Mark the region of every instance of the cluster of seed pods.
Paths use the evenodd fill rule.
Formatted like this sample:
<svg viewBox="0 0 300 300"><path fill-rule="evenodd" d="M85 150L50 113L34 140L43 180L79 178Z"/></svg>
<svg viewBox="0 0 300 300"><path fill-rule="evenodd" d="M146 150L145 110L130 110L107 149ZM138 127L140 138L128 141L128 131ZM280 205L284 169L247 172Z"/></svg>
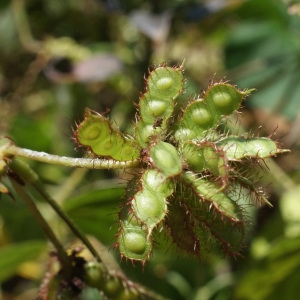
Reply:
<svg viewBox="0 0 300 300"><path fill-rule="evenodd" d="M73 272L73 277L66 279L66 277L62 271L55 273L51 270L46 273L43 284L41 286L38 299L43 300L55 300L59 299L64 300L76 299L86 285L90 287L98 289L101 293L101 299L128 300L145 299L160 299L160 297L152 297L150 292L141 286L129 280L122 273L114 271L108 271L106 266L102 263L94 261L87 262L80 256L74 256L74 253L69 256L72 262Z"/></svg>
<svg viewBox="0 0 300 300"><path fill-rule="evenodd" d="M85 146L89 148L89 150L97 156L111 158L118 161L126 161L134 159L139 157L139 152L138 148L134 146L134 141L128 139L120 132L112 127L112 123L103 116L88 109L85 109L85 119L78 127L76 133L76 138L78 142L81 146Z"/></svg>
<svg viewBox="0 0 300 300"><path fill-rule="evenodd" d="M117 244L122 257L145 263L151 255L156 232L161 228L165 229L166 234L178 248L197 257L205 250L217 249L226 254L238 255L243 245L245 232L245 217L237 199L232 199L232 189L239 189L239 174L233 161L243 161L247 163L251 158L264 159L286 151L278 148L277 143L268 138L248 138L217 134L217 128L223 118L235 112L240 106L242 101L252 90L241 91L231 84L220 82L212 83L200 99L191 100L187 105L183 105L178 97L184 90L183 67L170 67L162 65L149 72L144 94L140 98L138 108L138 118L134 135L131 140L111 126L109 121L100 115L87 111L84 119L75 132L76 139L79 145L87 146L94 155L122 161L140 159L142 168L127 185L124 203L119 214L119 227ZM253 191L254 186L251 180L243 178L242 185ZM263 195L258 192L256 194L263 199Z"/></svg>

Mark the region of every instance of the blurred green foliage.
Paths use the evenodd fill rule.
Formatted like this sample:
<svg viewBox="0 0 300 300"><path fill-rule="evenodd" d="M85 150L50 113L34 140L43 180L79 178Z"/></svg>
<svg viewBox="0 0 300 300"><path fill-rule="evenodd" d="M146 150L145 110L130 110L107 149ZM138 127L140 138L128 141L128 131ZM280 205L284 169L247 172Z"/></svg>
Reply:
<svg viewBox="0 0 300 300"><path fill-rule="evenodd" d="M185 59L186 77L190 80L185 93L200 93L212 79L225 77L243 88L257 88L257 92L245 102L244 119L238 123L232 122L230 127L239 130L243 127L256 133L260 125L270 134L279 126L277 135L284 148L292 148L293 153L277 161L280 167L269 161L270 171L262 170L262 182L271 183L268 189L274 208L244 206L250 218L247 242L243 255L235 260L206 254L200 262L164 250L158 244L151 262L144 268L120 262L121 267L131 279L140 282L171 299L221 300L232 299L296 299L299 293L300 263L299 169L300 55L300 2L283 0L216 1L214 6L210 1L105 1L13 0L0 2L0 135L9 135L19 146L60 155L79 157L83 154L71 140L75 120L81 120L85 106L100 112L107 111L120 128L130 130L135 113L132 103L137 103L143 84L143 77L151 65L166 61L170 64L180 64ZM47 185L50 192L82 230L99 241L109 249L114 243L116 215L122 200L122 184L127 180L125 172L72 170L53 166L29 162ZM43 250L47 243L43 233L18 197L14 201L2 194L0 201L0 278L3 299L34 299L28 292L32 287L35 295L46 269L47 253ZM36 196L37 204L66 247L70 246L74 238L54 213ZM87 300L102 299L94 290L85 290L81 298ZM111 248L109 253L118 256Z"/></svg>

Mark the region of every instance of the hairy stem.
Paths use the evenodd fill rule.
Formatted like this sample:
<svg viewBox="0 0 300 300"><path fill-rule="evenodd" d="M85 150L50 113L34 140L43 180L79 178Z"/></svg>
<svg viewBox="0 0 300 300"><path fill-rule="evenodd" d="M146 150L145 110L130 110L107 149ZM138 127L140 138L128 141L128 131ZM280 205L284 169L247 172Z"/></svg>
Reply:
<svg viewBox="0 0 300 300"><path fill-rule="evenodd" d="M128 168L132 168L136 167L140 165L140 161L138 159L127 161L117 161L109 159L87 158L74 158L62 156L54 155L43 152L34 151L29 149L21 148L14 145L10 145L4 149L3 153L7 156L18 156L50 164L70 167L74 167L94 169L111 169Z"/></svg>

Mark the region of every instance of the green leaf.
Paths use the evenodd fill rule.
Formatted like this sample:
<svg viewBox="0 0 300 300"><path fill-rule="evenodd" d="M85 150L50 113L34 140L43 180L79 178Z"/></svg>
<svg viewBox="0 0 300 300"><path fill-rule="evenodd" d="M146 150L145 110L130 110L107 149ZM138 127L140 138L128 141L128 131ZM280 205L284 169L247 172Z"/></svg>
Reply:
<svg viewBox="0 0 300 300"><path fill-rule="evenodd" d="M116 187L114 186L109 188L97 190L89 191L78 196L74 197L71 198L64 202L63 208L68 212L75 210L79 210L84 207L89 206L95 205L100 206L115 206L116 204L121 198L124 193L124 189L122 188Z"/></svg>
<svg viewBox="0 0 300 300"><path fill-rule="evenodd" d="M116 233L116 228L114 228L115 220L117 213L117 208L124 193L124 189L112 187L110 188L88 192L68 200L64 202L63 208L77 225L86 233L90 234L100 239L105 244L110 244L113 237Z"/></svg>
<svg viewBox="0 0 300 300"><path fill-rule="evenodd" d="M300 249L300 237L293 239L282 239L276 244L272 245L269 255L255 264L243 277L237 286L235 296L236 299L255 300L267 300L278 299L293 300L298 298L299 292L299 281L300 255L299 257Z"/></svg>
<svg viewBox="0 0 300 300"><path fill-rule="evenodd" d="M300 188L298 185L296 188L288 190L288 191L283 194L280 202L279 202L281 214L285 224L284 228L285 234L288 237L299 237L300 235L300 205L299 198Z"/></svg>
<svg viewBox="0 0 300 300"><path fill-rule="evenodd" d="M46 249L46 245L45 242L39 241L28 241L26 242L18 243L7 246L0 248L0 283L7 279L11 276L14 275L20 265L25 262L31 260L35 259L40 253Z"/></svg>

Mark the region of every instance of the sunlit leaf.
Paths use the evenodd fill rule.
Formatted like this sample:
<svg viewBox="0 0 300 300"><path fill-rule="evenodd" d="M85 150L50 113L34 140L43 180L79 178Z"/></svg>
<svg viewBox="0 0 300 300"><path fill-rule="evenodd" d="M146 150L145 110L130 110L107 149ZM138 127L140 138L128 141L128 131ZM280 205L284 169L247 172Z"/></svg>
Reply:
<svg viewBox="0 0 300 300"><path fill-rule="evenodd" d="M20 243L12 244L7 246L0 248L0 283L7 279L15 273L20 265L23 263L36 258L42 251L46 249L46 245L45 242L39 241L28 241Z"/></svg>

